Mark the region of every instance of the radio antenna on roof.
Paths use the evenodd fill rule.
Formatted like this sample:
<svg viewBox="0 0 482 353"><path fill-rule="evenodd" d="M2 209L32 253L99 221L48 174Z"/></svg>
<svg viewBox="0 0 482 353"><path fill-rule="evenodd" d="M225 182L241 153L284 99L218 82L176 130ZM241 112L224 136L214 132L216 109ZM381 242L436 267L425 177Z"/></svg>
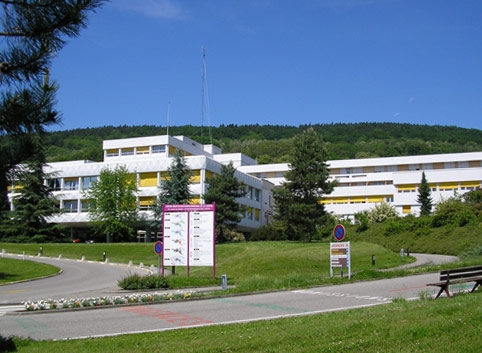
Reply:
<svg viewBox="0 0 482 353"><path fill-rule="evenodd" d="M202 112L201 135L201 142L204 143L203 135L204 121L206 115L208 120L209 136L210 142L212 145L211 125L209 113L209 98L207 80L206 60L205 55L205 49L206 48L202 47Z"/></svg>

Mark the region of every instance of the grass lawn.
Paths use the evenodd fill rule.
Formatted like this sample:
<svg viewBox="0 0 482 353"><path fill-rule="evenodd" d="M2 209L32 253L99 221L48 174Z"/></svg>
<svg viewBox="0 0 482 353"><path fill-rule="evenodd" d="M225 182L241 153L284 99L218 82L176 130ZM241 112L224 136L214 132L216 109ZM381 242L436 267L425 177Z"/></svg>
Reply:
<svg viewBox="0 0 482 353"><path fill-rule="evenodd" d="M15 339L5 343L13 344L17 352L43 353L48 352L78 353L151 352L228 352L232 353L259 352L314 352L400 352L404 353L423 352L452 352L479 353L481 345L480 332L480 323L482 319L482 293L479 292L434 300L407 301L398 300L393 303L369 308L284 319L262 321L250 323L204 327L153 333L126 335L116 337L50 342Z"/></svg>
<svg viewBox="0 0 482 353"><path fill-rule="evenodd" d="M19 281L48 276L56 274L59 272L59 268L46 264L39 263L26 260L20 260L5 258L0 258L0 284L2 284Z"/></svg>
<svg viewBox="0 0 482 353"><path fill-rule="evenodd" d="M176 267L175 276L169 276L169 282L172 288L191 286L220 285L221 274L227 274L228 284L237 286L230 292L248 292L272 289L281 289L310 286L326 283L334 283L347 280L345 270L345 278L338 272L334 278L330 278L330 251L328 242L299 243L295 242L250 242L244 243L221 244L216 246L216 275L213 279L213 269L209 267L191 267L189 277L185 267ZM79 259L84 256L86 260L103 261L103 251L111 262L141 264L158 266L158 257L154 251L154 244L136 243L80 244L20 244L0 243L0 247L10 253L23 253L36 256L41 245L43 249L43 256ZM375 270L394 267L414 260L412 258L404 257L381 246L362 242L353 242L351 246L352 280L389 276ZM371 264L371 255L376 255L376 265Z"/></svg>

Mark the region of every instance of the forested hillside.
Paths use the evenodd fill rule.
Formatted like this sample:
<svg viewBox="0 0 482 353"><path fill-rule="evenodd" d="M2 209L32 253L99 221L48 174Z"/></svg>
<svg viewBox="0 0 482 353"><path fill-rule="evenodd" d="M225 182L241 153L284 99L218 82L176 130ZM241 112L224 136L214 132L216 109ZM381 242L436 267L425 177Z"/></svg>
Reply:
<svg viewBox="0 0 482 353"><path fill-rule="evenodd" d="M358 123L354 124L316 124L310 126L320 133L327 144L329 159L345 159L375 157L401 156L427 154L482 151L482 130L461 128L453 126L435 126L389 123ZM241 152L255 159L260 163L275 163L288 161L294 136L306 129L309 125L291 126L267 125L221 125L217 127L204 127L188 125L169 127L169 135L184 135L194 140L205 143L212 143L221 147L224 153ZM48 162L72 160L83 160L102 161L102 141L108 139L117 139L146 136L163 135L167 133L166 126L112 126L51 132L47 134L46 145Z"/></svg>

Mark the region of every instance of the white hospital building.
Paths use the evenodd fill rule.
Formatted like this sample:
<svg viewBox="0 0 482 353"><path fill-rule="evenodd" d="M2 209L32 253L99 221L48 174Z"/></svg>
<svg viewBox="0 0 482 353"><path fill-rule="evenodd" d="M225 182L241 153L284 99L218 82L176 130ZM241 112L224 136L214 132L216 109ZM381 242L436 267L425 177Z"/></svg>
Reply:
<svg viewBox="0 0 482 353"><path fill-rule="evenodd" d="M85 192L100 174L102 169L123 166L136 175L139 189L137 197L140 214L147 219L152 218L151 208L159 192L160 181L164 178L171 164L176 150L184 151L187 164L193 173L191 181L191 192L194 196L193 203L203 203L202 195L207 191L206 178L220 173L221 165L231 162L237 170L235 175L246 185L247 195L238 201L246 207L246 212L238 227L240 231L249 232L272 221L273 213L272 188L284 182L284 176L289 167L287 163L258 165L254 159L240 153L223 154L220 148L213 145L203 145L184 136L163 135L103 141L104 158L102 162L74 161L49 163L45 171L55 177L47 181L64 212L54 217L51 221L62 224L72 229L84 229L89 227L88 204ZM328 212L343 218L352 219L356 213L373 208L377 203L386 202L394 206L400 215L419 214L420 206L416 201L423 170L432 189L432 197L434 204L457 193L461 194L481 186L482 180L482 152L462 153L327 161L330 169L330 177L339 181L333 193L322 200Z"/></svg>

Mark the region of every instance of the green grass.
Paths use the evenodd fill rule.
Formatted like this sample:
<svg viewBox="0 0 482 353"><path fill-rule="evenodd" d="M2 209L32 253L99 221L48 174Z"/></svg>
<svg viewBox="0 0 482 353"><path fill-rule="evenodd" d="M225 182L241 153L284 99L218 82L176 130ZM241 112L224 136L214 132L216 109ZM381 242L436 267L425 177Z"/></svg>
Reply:
<svg viewBox="0 0 482 353"><path fill-rule="evenodd" d="M43 277L53 275L59 272L59 268L46 264L38 263L26 260L20 260L5 258L0 258L0 284L2 284L19 281Z"/></svg>
<svg viewBox="0 0 482 353"><path fill-rule="evenodd" d="M265 290L284 289L347 281L346 274L342 280L340 273L335 271L335 277L330 279L329 243L325 242L302 243L294 242L248 242L216 245L216 275L213 279L213 269L209 267L191 267L188 277L185 267L177 267L175 271L176 275L168 277L171 288L195 286L220 285L221 274L227 274L228 284L237 286L229 292L249 292ZM76 259L84 257L88 260L103 261L102 255L105 250L110 262L125 263L131 261L136 265L142 262L146 266L153 265L157 267L158 258L153 249L153 244L138 243L106 244L20 244L0 243L0 247L10 253L37 254L41 245L43 249L43 256L71 258ZM414 260L407 257L401 258L398 254L377 245L360 242L351 243L352 280L383 277L389 276L373 270L395 267ZM376 255L376 266L371 265L371 255Z"/></svg>
<svg viewBox="0 0 482 353"><path fill-rule="evenodd" d="M464 257L464 254L478 248L481 256L482 254L482 222L473 224L468 224L462 227L452 225L436 228L415 228L411 230L406 230L399 233L395 233L387 231L387 224L370 224L367 231L359 233L356 232L356 226L350 225L345 225L348 240L369 242L383 246L394 251L410 248L411 252L452 255Z"/></svg>
<svg viewBox="0 0 482 353"><path fill-rule="evenodd" d="M393 303L369 308L284 319L262 321L250 323L204 327L145 334L125 335L116 337L61 341L33 341L14 338L10 343L15 345L17 352L40 353L58 351L65 353L158 352L177 352L181 353L208 352L288 352L292 353L303 352L399 352L403 353L422 352L455 352L480 353L480 322L482 318L482 296L480 292L435 300L408 301L398 300Z"/></svg>

